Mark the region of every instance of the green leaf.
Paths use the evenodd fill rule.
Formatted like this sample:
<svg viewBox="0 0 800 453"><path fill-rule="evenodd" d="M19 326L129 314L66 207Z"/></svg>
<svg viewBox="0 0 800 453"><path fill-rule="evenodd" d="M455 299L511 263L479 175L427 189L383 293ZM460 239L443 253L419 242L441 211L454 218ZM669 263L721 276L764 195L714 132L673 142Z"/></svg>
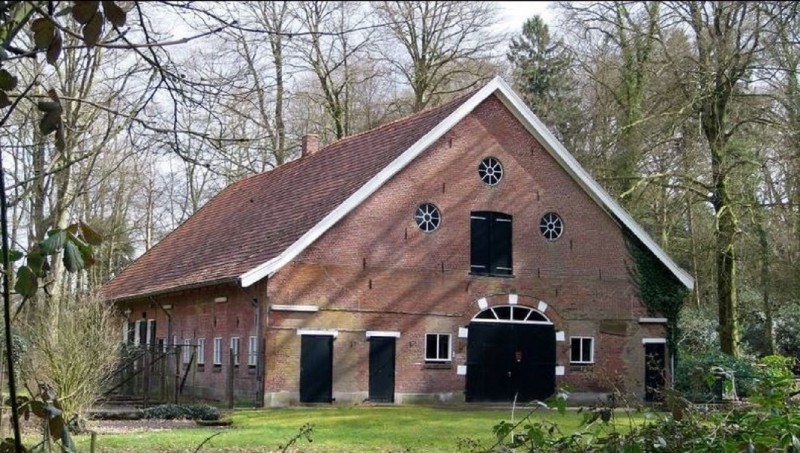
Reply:
<svg viewBox="0 0 800 453"><path fill-rule="evenodd" d="M19 260L25 256L23 252L14 249L10 249L8 253L9 257L9 262L14 262Z"/></svg>
<svg viewBox="0 0 800 453"><path fill-rule="evenodd" d="M83 39L87 46L92 47L98 42L102 32L104 18L103 13L98 11L83 28Z"/></svg>
<svg viewBox="0 0 800 453"><path fill-rule="evenodd" d="M38 289L38 279L31 268L27 266L21 266L17 272L17 279L14 287L16 292L24 297L33 297Z"/></svg>
<svg viewBox="0 0 800 453"><path fill-rule="evenodd" d="M103 9L107 19L110 23L116 27L123 27L126 22L126 12L112 1L102 1Z"/></svg>
<svg viewBox="0 0 800 453"><path fill-rule="evenodd" d="M52 230L48 232L49 237L41 242L41 248L42 252L46 255L52 255L59 252L63 248L64 248L67 237L67 233L62 230Z"/></svg>
<svg viewBox="0 0 800 453"><path fill-rule="evenodd" d="M5 69L0 68L0 90L12 90L16 87L18 82L17 78L10 73Z"/></svg>
<svg viewBox="0 0 800 453"><path fill-rule="evenodd" d="M72 10L72 15L75 20L82 25L87 24L95 15L98 10L99 2L97 1L75 1Z"/></svg>
<svg viewBox="0 0 800 453"><path fill-rule="evenodd" d="M73 273L83 269L85 265L82 255L78 247L72 242L67 242L64 247L63 263L68 272Z"/></svg>
<svg viewBox="0 0 800 453"><path fill-rule="evenodd" d="M0 91L0 108L4 108L9 106L13 104L12 103L9 98L6 92L1 90Z"/></svg>
<svg viewBox="0 0 800 453"><path fill-rule="evenodd" d="M54 23L49 18L40 18L33 21L31 25L31 29L34 33L34 41L36 49L47 49L54 37L55 27Z"/></svg>
<svg viewBox="0 0 800 453"><path fill-rule="evenodd" d="M86 242L94 246L98 246L102 244L104 238L97 232L84 222L79 222L80 230L81 235Z"/></svg>
<svg viewBox="0 0 800 453"><path fill-rule="evenodd" d="M47 62L52 65L55 65L61 53L63 45L62 37L60 32L56 31L53 39L47 48L46 57Z"/></svg>

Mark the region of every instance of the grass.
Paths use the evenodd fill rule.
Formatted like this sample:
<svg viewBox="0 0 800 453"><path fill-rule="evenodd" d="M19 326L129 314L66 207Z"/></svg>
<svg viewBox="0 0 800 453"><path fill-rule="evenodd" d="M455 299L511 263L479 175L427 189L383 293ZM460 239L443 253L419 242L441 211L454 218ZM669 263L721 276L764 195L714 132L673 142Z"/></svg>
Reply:
<svg viewBox="0 0 800 453"><path fill-rule="evenodd" d="M217 432L223 433L206 442L201 452L262 452L277 451L299 432L304 423L312 424L311 444L301 437L291 451L317 452L458 452L458 438L471 438L487 446L493 443L492 427L500 421L512 419L510 410L469 407L465 408L451 408L412 406L383 406L379 407L350 407L296 408L234 411L226 416L234 422L230 428L195 428L161 432L97 435L98 450L105 452L192 452L207 438ZM583 419L582 415L570 410L562 416L554 411L534 413L536 419L555 422L564 433L571 433L578 429ZM641 415L618 417L616 428L627 431L631 421L641 423L644 419ZM89 440L87 435L75 436L80 451L88 451ZM528 412L518 409L516 416L517 420Z"/></svg>

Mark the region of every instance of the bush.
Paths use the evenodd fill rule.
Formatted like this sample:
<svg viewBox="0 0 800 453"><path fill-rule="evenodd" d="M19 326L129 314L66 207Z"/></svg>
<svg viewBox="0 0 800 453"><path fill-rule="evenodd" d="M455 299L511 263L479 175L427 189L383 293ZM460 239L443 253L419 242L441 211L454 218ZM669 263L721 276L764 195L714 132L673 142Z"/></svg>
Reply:
<svg viewBox="0 0 800 453"><path fill-rule="evenodd" d="M28 388L38 389L42 383L54 390L67 418L75 414L79 416L93 404L101 394L109 374L114 370L119 359L119 330L120 321L113 306L96 295L67 296L46 301L49 303L30 306L20 332L28 346L21 360L21 375Z"/></svg>
<svg viewBox="0 0 800 453"><path fill-rule="evenodd" d="M691 401L710 401L715 399L714 382L713 378L710 374L712 367L720 367L733 373L736 392L739 397L747 397L753 393L758 383L759 371L754 361L747 358L736 358L720 352L711 352L697 355L684 354L677 363L675 379L675 388Z"/></svg>
<svg viewBox="0 0 800 453"><path fill-rule="evenodd" d="M219 420L220 416L219 410L213 406L200 404L164 404L143 410L143 418L150 419L160 419L169 420L178 419L201 420L209 421L212 420Z"/></svg>

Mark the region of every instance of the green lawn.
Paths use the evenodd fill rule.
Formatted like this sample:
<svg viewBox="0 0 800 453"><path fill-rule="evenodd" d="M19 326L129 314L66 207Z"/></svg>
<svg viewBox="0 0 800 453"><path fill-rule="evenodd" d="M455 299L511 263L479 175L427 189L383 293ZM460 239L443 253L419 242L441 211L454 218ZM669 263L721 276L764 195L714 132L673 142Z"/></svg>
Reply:
<svg viewBox="0 0 800 453"><path fill-rule="evenodd" d="M230 413L227 417L234 421L230 428L197 428L160 432L119 435L97 435L98 451L163 452L194 451L203 440L218 431L223 432L206 443L202 451L261 452L276 451L297 433L306 422L313 426L312 443L302 439L296 443L293 451L326 452L448 452L458 451L458 438L472 438L488 446L493 442L491 427L502 420L511 420L511 411L471 407L465 408L437 408L417 406L385 406L379 407L345 407L242 410ZM557 423L564 433L575 431L582 421L582 415L571 411L562 416L554 411L536 412L535 417ZM77 436L79 451L88 451L88 436ZM626 431L631 419L627 416L618 417L617 427ZM644 418L637 415L632 421L640 424ZM517 420L527 412L517 409Z"/></svg>

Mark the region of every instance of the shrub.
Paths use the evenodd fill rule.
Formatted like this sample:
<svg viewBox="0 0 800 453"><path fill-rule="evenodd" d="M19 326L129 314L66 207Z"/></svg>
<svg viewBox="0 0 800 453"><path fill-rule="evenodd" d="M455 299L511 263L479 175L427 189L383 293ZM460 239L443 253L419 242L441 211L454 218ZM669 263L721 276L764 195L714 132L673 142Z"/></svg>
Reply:
<svg viewBox="0 0 800 453"><path fill-rule="evenodd" d="M28 346L22 358L21 374L28 388L36 389L45 384L54 391L66 416L80 415L94 403L101 394L105 381L119 360L119 339L118 328L120 322L112 305L105 302L96 295L64 296L59 299L48 300L46 304L31 306L20 331Z"/></svg>
<svg viewBox="0 0 800 453"><path fill-rule="evenodd" d="M150 419L162 419L167 420L178 419L201 420L219 420L220 416L219 410L215 407L209 405L199 404L164 404L143 410L143 418Z"/></svg>
<svg viewBox="0 0 800 453"><path fill-rule="evenodd" d="M758 382L759 372L753 360L746 358L736 358L720 352L710 352L696 355L684 354L677 363L675 379L675 388L681 392L688 399L692 401L710 401L715 398L714 381L710 374L712 367L720 367L733 373L737 396L746 397L752 394Z"/></svg>

